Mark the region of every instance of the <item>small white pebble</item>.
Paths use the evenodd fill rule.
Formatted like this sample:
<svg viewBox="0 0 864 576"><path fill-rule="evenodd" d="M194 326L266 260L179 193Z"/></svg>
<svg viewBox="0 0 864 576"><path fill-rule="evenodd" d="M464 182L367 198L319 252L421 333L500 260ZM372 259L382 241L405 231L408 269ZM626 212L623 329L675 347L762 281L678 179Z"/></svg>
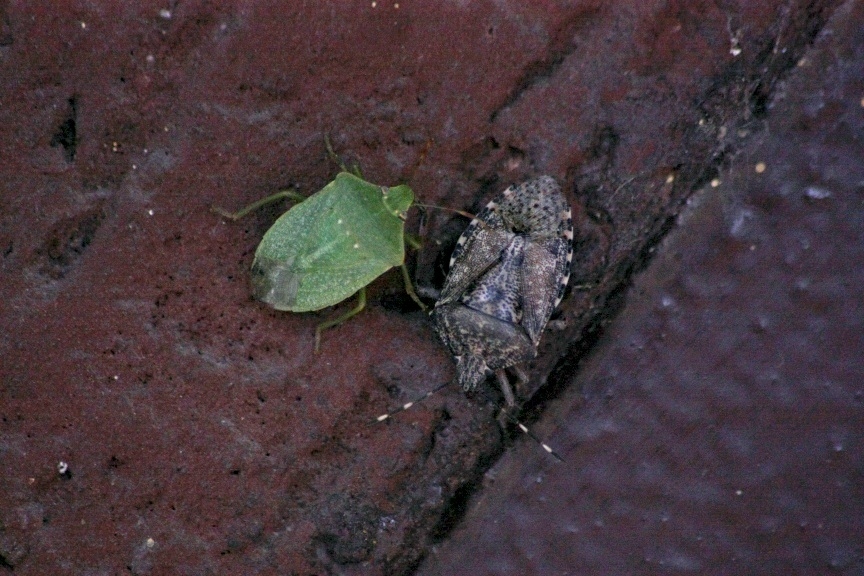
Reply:
<svg viewBox="0 0 864 576"><path fill-rule="evenodd" d="M171 11L163 8L159 12L159 16L164 19L171 19L172 15Z"/></svg>
<svg viewBox="0 0 864 576"><path fill-rule="evenodd" d="M63 475L67 473L69 468L68 463L64 461L60 461L59 463L58 461L57 468L58 474Z"/></svg>
<svg viewBox="0 0 864 576"><path fill-rule="evenodd" d="M155 546L155 542L153 538L148 538L146 541L146 545L148 548L152 548Z"/></svg>
<svg viewBox="0 0 864 576"><path fill-rule="evenodd" d="M831 195L831 191L815 186L811 186L806 189L805 193L808 198L816 200L821 200L829 198Z"/></svg>
<svg viewBox="0 0 864 576"><path fill-rule="evenodd" d="M758 162L755 166L755 172L758 174L764 173L766 169L766 164L763 162Z"/></svg>
<svg viewBox="0 0 864 576"><path fill-rule="evenodd" d="M715 188L719 186L721 184L721 180L718 178L713 178L710 183L711 187Z"/></svg>

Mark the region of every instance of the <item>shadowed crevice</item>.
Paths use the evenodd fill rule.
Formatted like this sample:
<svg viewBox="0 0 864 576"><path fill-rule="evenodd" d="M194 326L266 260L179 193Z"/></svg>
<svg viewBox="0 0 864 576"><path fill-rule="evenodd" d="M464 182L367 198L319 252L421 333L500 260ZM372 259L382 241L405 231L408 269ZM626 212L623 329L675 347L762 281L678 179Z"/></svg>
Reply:
<svg viewBox="0 0 864 576"><path fill-rule="evenodd" d="M74 162L77 148L77 98L74 96L68 99L69 110L65 119L60 123L52 137L50 144L53 147L62 146L64 150L64 154L67 162Z"/></svg>

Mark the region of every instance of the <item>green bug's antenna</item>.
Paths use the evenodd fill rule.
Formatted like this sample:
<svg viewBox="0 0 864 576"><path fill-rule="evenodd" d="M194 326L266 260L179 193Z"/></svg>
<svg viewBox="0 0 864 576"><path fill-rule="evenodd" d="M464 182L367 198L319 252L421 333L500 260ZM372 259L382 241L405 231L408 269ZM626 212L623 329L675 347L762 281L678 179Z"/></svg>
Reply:
<svg viewBox="0 0 864 576"><path fill-rule="evenodd" d="M415 206L426 209L435 209L454 213L470 219L475 219L476 215L463 210L439 206L415 202L414 205Z"/></svg>

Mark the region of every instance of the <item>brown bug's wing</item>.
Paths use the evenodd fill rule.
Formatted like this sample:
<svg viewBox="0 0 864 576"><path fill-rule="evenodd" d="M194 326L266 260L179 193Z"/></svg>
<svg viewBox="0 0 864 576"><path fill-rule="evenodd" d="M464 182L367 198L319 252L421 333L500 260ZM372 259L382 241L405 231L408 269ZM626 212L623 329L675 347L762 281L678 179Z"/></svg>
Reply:
<svg viewBox="0 0 864 576"><path fill-rule="evenodd" d="M492 266L499 261L501 254L513 237L512 233L493 224L501 219L487 206L469 225L460 237L451 257L449 271L437 305L442 305L459 298L477 278L481 276Z"/></svg>
<svg viewBox="0 0 864 576"><path fill-rule="evenodd" d="M553 311L559 302L569 278L570 254L569 243L563 238L554 238L539 242L531 241L527 242L524 250L523 271L530 271L530 274L523 274L521 281L522 299L522 325L535 345L539 342L541 334Z"/></svg>

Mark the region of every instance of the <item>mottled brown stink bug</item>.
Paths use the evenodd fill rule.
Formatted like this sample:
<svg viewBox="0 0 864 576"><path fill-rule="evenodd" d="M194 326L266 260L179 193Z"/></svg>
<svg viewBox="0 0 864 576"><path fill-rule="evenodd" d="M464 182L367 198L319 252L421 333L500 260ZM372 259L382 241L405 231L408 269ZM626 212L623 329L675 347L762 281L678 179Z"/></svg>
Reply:
<svg viewBox="0 0 864 576"><path fill-rule="evenodd" d="M561 301L569 278L572 255L573 226L570 207L554 179L548 176L541 176L516 186L511 186L487 205L469 225L459 239L450 260L450 270L433 313L437 332L456 360L459 381L464 391L470 392L492 372L496 374L508 408L516 403L505 369L513 368L520 380L526 379L518 365L535 357L541 335L553 311Z"/></svg>
<svg viewBox="0 0 864 576"><path fill-rule="evenodd" d="M554 310L562 299L569 279L572 256L573 227L570 207L554 179L548 176L541 176L516 186L511 186L489 203L471 222L458 240L450 261L450 269L440 296L432 313L437 333L450 350L457 363L458 381L466 393L472 391L492 372L496 375L508 408L515 406L515 397L506 373L507 369L513 370L522 383L528 378L518 365L535 357L542 332ZM425 399L444 387L446 383L438 386L421 397L377 418L381 422ZM564 459L505 411L501 412L559 461Z"/></svg>

